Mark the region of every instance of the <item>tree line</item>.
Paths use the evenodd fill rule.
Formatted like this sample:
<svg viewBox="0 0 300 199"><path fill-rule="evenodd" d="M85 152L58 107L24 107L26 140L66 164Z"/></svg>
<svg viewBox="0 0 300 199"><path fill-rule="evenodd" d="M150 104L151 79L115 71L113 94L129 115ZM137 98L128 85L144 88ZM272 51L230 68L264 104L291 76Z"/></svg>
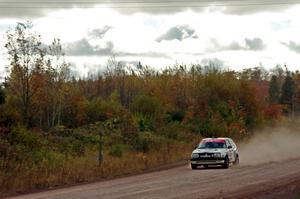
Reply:
<svg viewBox="0 0 300 199"><path fill-rule="evenodd" d="M0 90L0 106L1 110L0 121L1 126L23 125L27 128L37 128L47 131L56 126L65 126L72 128L97 122L106 122L112 120L122 120L134 129L128 131L157 131L162 127L172 122L184 123L191 132L209 136L239 134L250 130L269 121L275 121L283 115L297 115L300 110L300 75L298 71L292 72L285 68L278 66L271 71L267 71L261 67L252 68L237 72L235 71L223 70L212 62L202 65L175 65L159 71L140 63L133 67L129 67L111 58L104 73L84 78L71 77L70 66L66 61L60 39L54 39L51 45L47 46L42 43L41 35L33 31L30 23L18 23L15 29L7 32L5 46L9 60L9 73Z"/></svg>

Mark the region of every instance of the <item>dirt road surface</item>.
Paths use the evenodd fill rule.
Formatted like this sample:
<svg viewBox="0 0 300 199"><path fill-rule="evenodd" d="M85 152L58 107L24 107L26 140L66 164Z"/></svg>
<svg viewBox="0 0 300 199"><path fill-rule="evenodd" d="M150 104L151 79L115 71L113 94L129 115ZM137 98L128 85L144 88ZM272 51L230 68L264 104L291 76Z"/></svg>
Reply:
<svg viewBox="0 0 300 199"><path fill-rule="evenodd" d="M232 166L228 169L214 168L191 170L189 164L167 170L138 175L89 184L54 190L19 196L13 198L20 199L38 199L42 198L49 199L103 199L143 199L154 198L158 199L181 198L188 199L193 198L293 198L300 199L300 159L289 160L289 161L269 163L257 165L246 165Z"/></svg>

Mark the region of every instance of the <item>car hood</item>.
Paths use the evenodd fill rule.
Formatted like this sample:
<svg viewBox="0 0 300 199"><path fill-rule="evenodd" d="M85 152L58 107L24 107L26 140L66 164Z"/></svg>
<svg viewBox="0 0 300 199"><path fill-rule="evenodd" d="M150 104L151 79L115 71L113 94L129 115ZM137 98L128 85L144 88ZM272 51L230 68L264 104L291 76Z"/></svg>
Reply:
<svg viewBox="0 0 300 199"><path fill-rule="evenodd" d="M225 153L226 151L226 149L220 148L216 148L212 149L196 149L192 152L195 153L217 153L215 152Z"/></svg>

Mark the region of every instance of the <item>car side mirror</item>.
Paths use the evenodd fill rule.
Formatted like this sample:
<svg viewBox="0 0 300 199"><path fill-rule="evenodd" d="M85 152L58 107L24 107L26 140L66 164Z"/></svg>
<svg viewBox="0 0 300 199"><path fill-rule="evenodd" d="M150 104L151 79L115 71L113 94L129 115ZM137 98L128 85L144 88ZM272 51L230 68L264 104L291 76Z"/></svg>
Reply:
<svg viewBox="0 0 300 199"><path fill-rule="evenodd" d="M198 145L194 145L194 149L197 149L198 147Z"/></svg>
<svg viewBox="0 0 300 199"><path fill-rule="evenodd" d="M232 149L232 146L228 146L228 149Z"/></svg>

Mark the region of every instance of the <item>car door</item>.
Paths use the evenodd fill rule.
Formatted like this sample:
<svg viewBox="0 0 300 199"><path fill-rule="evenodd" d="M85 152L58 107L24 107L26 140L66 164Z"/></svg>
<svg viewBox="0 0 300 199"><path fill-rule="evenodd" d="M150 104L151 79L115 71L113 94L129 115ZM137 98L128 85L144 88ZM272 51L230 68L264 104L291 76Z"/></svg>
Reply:
<svg viewBox="0 0 300 199"><path fill-rule="evenodd" d="M226 139L226 141L225 139L226 145L228 149L227 148L228 152L228 155L230 162L233 162L234 160L233 147L229 141L229 140ZM231 145L231 149L230 147Z"/></svg>
<svg viewBox="0 0 300 199"><path fill-rule="evenodd" d="M233 154L234 162L235 160L238 155L238 150L236 145L231 138L230 140L229 138L229 142L230 142L232 146Z"/></svg>

